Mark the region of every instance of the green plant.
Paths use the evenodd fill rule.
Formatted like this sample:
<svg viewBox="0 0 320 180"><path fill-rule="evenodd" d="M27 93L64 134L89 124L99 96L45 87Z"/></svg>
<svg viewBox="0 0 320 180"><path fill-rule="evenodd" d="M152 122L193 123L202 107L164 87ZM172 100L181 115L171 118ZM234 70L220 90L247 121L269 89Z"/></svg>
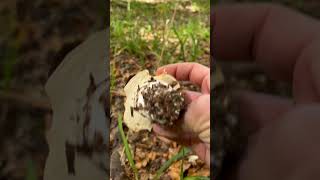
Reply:
<svg viewBox="0 0 320 180"><path fill-rule="evenodd" d="M201 51L198 39L192 34L190 35L192 44L191 47L191 60L194 61L200 56L201 52Z"/></svg>
<svg viewBox="0 0 320 180"><path fill-rule="evenodd" d="M1 61L2 71L1 76L2 74L2 78L0 81L0 87L5 89L9 88L13 75L14 66L17 62L17 53L18 49L14 46L10 46L4 51L5 53L3 56Z"/></svg>
<svg viewBox="0 0 320 180"><path fill-rule="evenodd" d="M125 153L128 160L131 168L132 168L133 172L134 172L135 180L139 180L138 172L133 159L132 153L130 148L126 137L123 130L122 119L122 115L119 114L118 119L118 127L121 137L122 141L124 145Z"/></svg>
<svg viewBox="0 0 320 180"><path fill-rule="evenodd" d="M156 180L160 178L161 176L165 171L166 170L175 162L183 158L190 152L192 151L189 148L185 147L183 147L179 152L167 161L158 169L154 178Z"/></svg>
<svg viewBox="0 0 320 180"><path fill-rule="evenodd" d="M180 32L180 34L174 26L173 31L179 41L180 53L179 58L180 60L184 60L186 59L185 54L185 45L188 39L188 37L183 33L185 32Z"/></svg>
<svg viewBox="0 0 320 180"><path fill-rule="evenodd" d="M130 11L128 11L128 3L124 4L114 1L113 5L111 5L111 43L112 53L116 55L125 52L140 59L140 64L144 65L149 53L156 55L160 65L182 61L190 60L194 61L200 57L203 53L201 46L202 41L209 42L209 25L208 16L210 8L205 5L210 4L209 0L201 0L201 3L194 0L191 2L195 6L199 6L200 11L195 15L190 16L190 13L183 10L175 10L179 1L167 3L162 3L154 5L131 1L130 4ZM176 42L171 41L176 38Z"/></svg>
<svg viewBox="0 0 320 180"><path fill-rule="evenodd" d="M27 161L27 170L25 180L37 180L37 177L35 167L33 162L31 159Z"/></svg>
<svg viewBox="0 0 320 180"><path fill-rule="evenodd" d="M200 12L207 15L210 14L210 1L206 0L192 0L192 5L198 7L200 10ZM218 0L214 0L213 2L214 4L218 2Z"/></svg>
<svg viewBox="0 0 320 180"><path fill-rule="evenodd" d="M183 180L184 176L184 172L183 167L184 159L181 160L180 169L180 179ZM185 156L185 151L183 151L183 156Z"/></svg>
<svg viewBox="0 0 320 180"><path fill-rule="evenodd" d="M180 168L180 179L183 180L209 180L209 177L199 176L192 176L184 177L184 173L183 166L184 160L182 157ZM187 153L185 150L186 149L183 149L182 154L182 155L184 158Z"/></svg>

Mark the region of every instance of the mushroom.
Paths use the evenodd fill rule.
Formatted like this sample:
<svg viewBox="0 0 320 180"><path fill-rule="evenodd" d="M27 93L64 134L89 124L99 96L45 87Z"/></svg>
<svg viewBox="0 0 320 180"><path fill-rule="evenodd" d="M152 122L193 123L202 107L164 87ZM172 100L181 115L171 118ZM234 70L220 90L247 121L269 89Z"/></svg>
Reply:
<svg viewBox="0 0 320 180"><path fill-rule="evenodd" d="M124 89L126 96L124 117L124 121L130 130L135 131L146 130L150 131L152 127L152 123L157 123L166 126L172 126L174 123L180 116L185 108L185 101L183 97L182 89L178 81L174 77L170 75L165 73L157 76L151 76L148 70L144 70L139 72L133 77L130 80L127 84Z"/></svg>

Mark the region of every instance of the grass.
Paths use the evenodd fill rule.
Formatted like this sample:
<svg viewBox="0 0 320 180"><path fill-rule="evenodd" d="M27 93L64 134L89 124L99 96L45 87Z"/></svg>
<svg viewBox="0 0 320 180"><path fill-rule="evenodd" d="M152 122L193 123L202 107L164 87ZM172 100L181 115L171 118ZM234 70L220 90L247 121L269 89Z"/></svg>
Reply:
<svg viewBox="0 0 320 180"><path fill-rule="evenodd" d="M135 180L139 180L138 172L134 162L131 150L129 147L129 145L126 137L123 130L122 119L122 115L119 115L118 120L118 126L122 141L124 145L125 151L126 156L133 171L134 172Z"/></svg>
<svg viewBox="0 0 320 180"><path fill-rule="evenodd" d="M183 163L184 165L184 159L181 160L180 169L180 179L183 180L184 176ZM183 152L183 156L185 156L185 152Z"/></svg>
<svg viewBox="0 0 320 180"><path fill-rule="evenodd" d="M190 152L192 151L189 148L183 147L179 152L163 164L159 169L159 171L158 169L154 178L156 180L158 180L165 171L166 170L175 162L183 158Z"/></svg>
<svg viewBox="0 0 320 180"><path fill-rule="evenodd" d="M143 66L147 59L148 54L154 54L158 59L160 65L182 61L196 61L204 53L201 49L203 44L209 44L209 40L210 36L209 31L209 9L210 0L191 0L192 6L199 12L193 13L181 8L178 9L174 19L173 17L175 13L175 7L180 7L184 4L178 1L176 2L162 3L154 5L136 2L130 2L130 6L126 3L119 3L123 1L111 1L111 20L110 24L111 40L111 52L115 55L120 54L125 52L139 59L139 63Z"/></svg>
<svg viewBox="0 0 320 180"><path fill-rule="evenodd" d="M16 64L17 60L17 53L18 49L16 47L10 46L6 48L2 57L0 58L2 59L0 65L2 73L1 71L1 73L0 88L5 89L9 88L11 80L12 80L13 76L14 65Z"/></svg>
<svg viewBox="0 0 320 180"><path fill-rule="evenodd" d="M37 180L37 178L34 162L32 160L28 160L27 165L27 170L25 180Z"/></svg>
<svg viewBox="0 0 320 180"><path fill-rule="evenodd" d="M0 17L1 22L6 25L0 28L0 34L2 35L2 39L5 40L5 45L2 50L2 52L0 55L0 87L1 89L5 89L9 88L11 80L12 80L13 76L13 72L14 66L17 62L18 53L20 42L20 38L19 36L12 40L12 35L17 27L17 21L15 12L10 12Z"/></svg>

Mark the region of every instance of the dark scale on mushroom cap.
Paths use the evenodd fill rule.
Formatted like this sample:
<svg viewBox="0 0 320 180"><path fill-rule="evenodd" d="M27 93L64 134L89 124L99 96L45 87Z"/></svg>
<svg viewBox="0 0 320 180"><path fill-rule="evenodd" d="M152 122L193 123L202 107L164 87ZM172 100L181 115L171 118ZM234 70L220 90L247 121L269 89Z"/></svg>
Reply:
<svg viewBox="0 0 320 180"><path fill-rule="evenodd" d="M137 110L142 110L148 113L150 119L154 122L167 126L173 125L175 121L179 118L186 106L185 101L183 97L181 88L176 90L172 88L175 86L170 85L166 85L159 83L155 83L150 86L141 87L141 94L144 101L144 105L138 104ZM148 82L156 82L156 80L152 79ZM171 90L169 90L171 86Z"/></svg>

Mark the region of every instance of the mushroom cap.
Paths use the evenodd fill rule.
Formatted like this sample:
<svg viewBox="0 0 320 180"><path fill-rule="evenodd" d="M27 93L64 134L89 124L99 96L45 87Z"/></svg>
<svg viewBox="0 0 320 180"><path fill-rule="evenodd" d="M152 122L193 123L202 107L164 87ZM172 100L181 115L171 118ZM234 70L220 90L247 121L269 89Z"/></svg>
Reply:
<svg viewBox="0 0 320 180"><path fill-rule="evenodd" d="M124 122L130 130L137 132L138 131L143 130L147 130L151 131L152 127L152 121L150 117L144 115L140 112L135 109L136 105L136 101L138 97L139 93L139 89L144 86L148 85L149 81L153 78L163 84L169 85L171 84L175 84L172 89L176 89L180 88L180 86L178 82L174 77L170 75L165 73L157 76L152 76L150 75L148 70L145 70L138 72L135 76L131 78L127 84L124 89L126 96L124 118Z"/></svg>

